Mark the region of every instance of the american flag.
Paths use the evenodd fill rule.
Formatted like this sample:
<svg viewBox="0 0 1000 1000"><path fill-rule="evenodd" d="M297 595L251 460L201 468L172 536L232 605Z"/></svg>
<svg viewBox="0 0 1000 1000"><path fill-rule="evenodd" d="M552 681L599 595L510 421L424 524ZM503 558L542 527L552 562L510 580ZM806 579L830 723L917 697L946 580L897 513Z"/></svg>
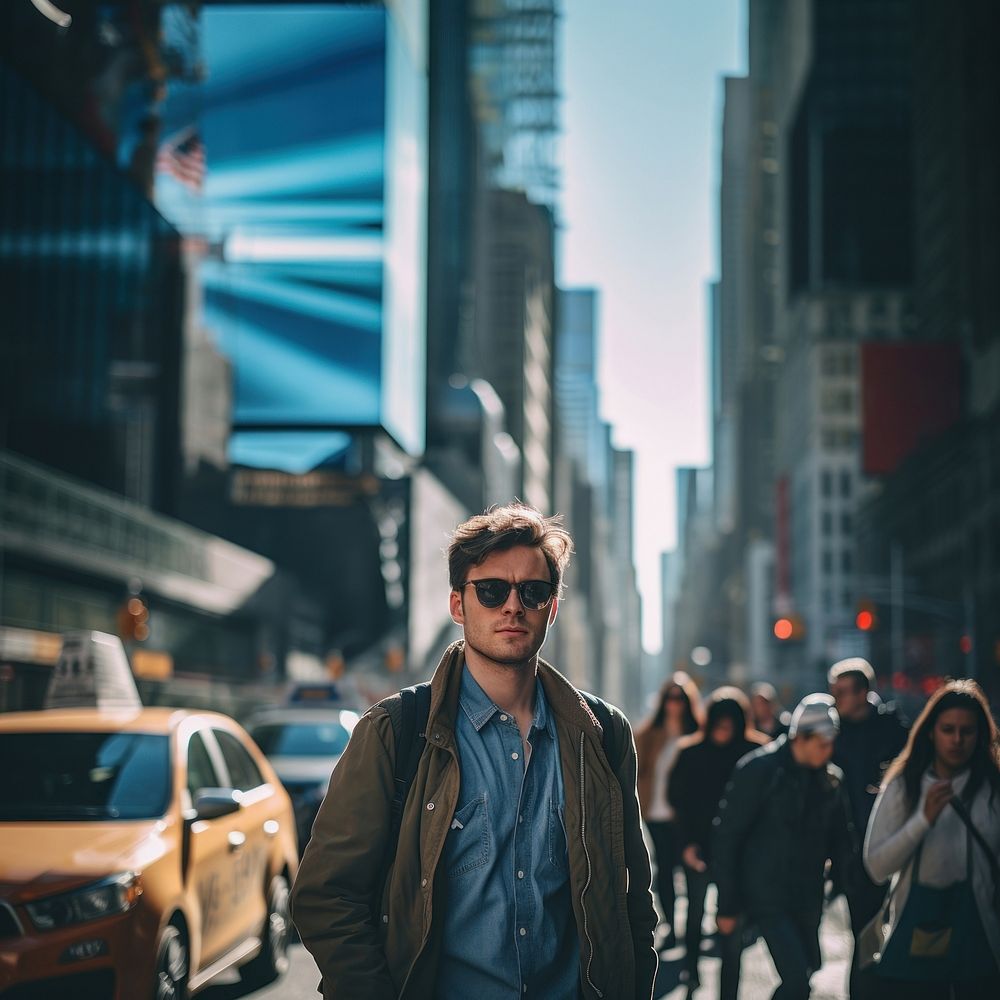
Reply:
<svg viewBox="0 0 1000 1000"><path fill-rule="evenodd" d="M169 140L161 145L157 155L156 166L157 173L168 173L193 191L200 194L203 188L205 176L205 149L197 132L192 132L178 139Z"/></svg>

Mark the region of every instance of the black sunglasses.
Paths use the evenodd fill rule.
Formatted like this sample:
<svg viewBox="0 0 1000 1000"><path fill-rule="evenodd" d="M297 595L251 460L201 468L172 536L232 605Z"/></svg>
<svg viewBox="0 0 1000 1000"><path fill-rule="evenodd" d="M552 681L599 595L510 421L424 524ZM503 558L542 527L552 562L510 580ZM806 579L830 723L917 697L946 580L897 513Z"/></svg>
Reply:
<svg viewBox="0 0 1000 1000"><path fill-rule="evenodd" d="M516 587L521 604L527 610L541 610L551 602L556 590L555 585L547 581L531 580L514 583L499 579L484 579L482 580L468 580L463 586L473 585L480 604L487 608L496 608L502 606L507 600L512 587Z"/></svg>

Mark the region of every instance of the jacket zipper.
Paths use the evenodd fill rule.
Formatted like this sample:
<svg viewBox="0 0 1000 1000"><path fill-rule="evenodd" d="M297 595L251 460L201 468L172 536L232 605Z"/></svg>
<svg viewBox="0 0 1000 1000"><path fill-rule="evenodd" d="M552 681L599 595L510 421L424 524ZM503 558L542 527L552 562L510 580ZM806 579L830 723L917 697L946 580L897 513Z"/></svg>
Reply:
<svg viewBox="0 0 1000 1000"><path fill-rule="evenodd" d="M592 864L586 840L586 808L584 770L584 747L585 735L581 731L580 738L580 782L581 804L581 839L587 866L587 878L580 895L580 903L583 916L584 932L589 948L589 953L585 971L587 983L600 999L604 996L603 992L596 987L591 978L590 973L594 955L594 945L590 936L585 901L585 897L592 880Z"/></svg>

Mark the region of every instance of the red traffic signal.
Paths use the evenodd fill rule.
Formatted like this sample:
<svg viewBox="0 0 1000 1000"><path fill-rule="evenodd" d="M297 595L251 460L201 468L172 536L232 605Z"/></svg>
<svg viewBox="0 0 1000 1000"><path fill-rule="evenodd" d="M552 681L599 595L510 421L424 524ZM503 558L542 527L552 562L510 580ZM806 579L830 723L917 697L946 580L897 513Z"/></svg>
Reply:
<svg viewBox="0 0 1000 1000"><path fill-rule="evenodd" d="M801 640L805 634L805 626L803 620L799 615L792 614L778 618L775 622L773 628L773 632L776 638L780 641Z"/></svg>
<svg viewBox="0 0 1000 1000"><path fill-rule="evenodd" d="M858 603L855 621L856 626L859 630L867 632L875 629L878 623L875 606L871 601L863 600Z"/></svg>
<svg viewBox="0 0 1000 1000"><path fill-rule="evenodd" d="M855 622L858 629L864 631L869 631L874 627L875 621L875 617L872 612L865 610L857 612Z"/></svg>

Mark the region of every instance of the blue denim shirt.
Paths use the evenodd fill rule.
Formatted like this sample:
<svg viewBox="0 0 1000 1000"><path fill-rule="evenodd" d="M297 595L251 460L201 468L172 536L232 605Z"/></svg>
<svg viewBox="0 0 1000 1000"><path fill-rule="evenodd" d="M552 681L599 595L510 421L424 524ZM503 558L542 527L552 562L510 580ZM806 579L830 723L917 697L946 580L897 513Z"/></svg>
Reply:
<svg viewBox="0 0 1000 1000"><path fill-rule="evenodd" d="M543 997L547 1000L577 1000L579 993L579 946L570 893L564 821L564 792L556 727L540 683L536 680L536 709L528 740L532 748L527 763L517 721L499 709L463 666L456 732L461 771L461 790L442 858L447 875L447 894L437 992L439 1000L511 1000L518 997Z"/></svg>

